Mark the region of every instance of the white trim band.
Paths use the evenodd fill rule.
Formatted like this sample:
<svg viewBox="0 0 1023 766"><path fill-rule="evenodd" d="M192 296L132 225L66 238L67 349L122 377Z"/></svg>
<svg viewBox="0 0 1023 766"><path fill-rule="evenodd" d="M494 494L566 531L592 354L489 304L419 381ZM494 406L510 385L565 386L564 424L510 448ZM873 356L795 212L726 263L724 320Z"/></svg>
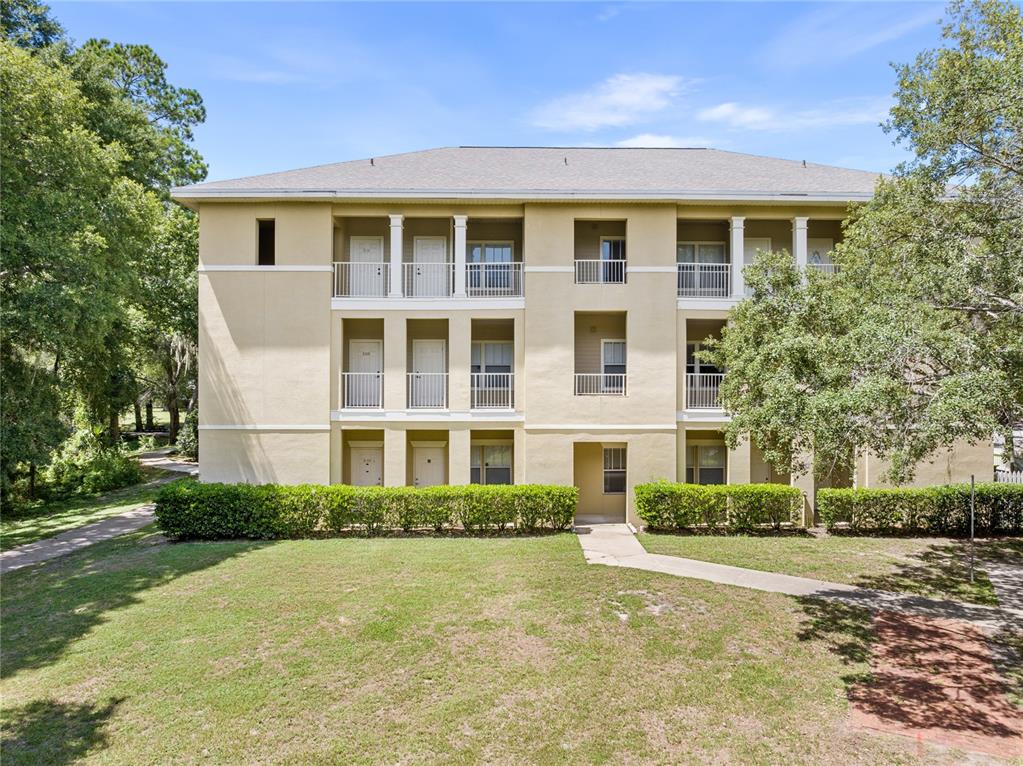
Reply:
<svg viewBox="0 0 1023 766"><path fill-rule="evenodd" d="M524 272L529 273L574 273L574 266L524 266Z"/></svg>
<svg viewBox="0 0 1023 766"><path fill-rule="evenodd" d="M201 273L214 272L320 272L333 273L333 265L273 265L269 266L249 265L223 265L209 264L197 266L197 272Z"/></svg>
<svg viewBox="0 0 1023 766"><path fill-rule="evenodd" d="M525 297L504 298L468 297L459 298L417 298L383 297L368 298L334 297L331 301L331 309L336 310L441 310L445 311L458 310L520 310L525 308Z"/></svg>
<svg viewBox="0 0 1023 766"><path fill-rule="evenodd" d="M370 410L353 409L349 410L332 410L331 421L344 423L387 422L486 423L520 423L524 421L524 415L511 410L450 411L446 410Z"/></svg>
<svg viewBox="0 0 1023 766"><path fill-rule="evenodd" d="M625 432L656 431L677 432L677 424L664 425L660 424L537 424L525 424L525 431L574 431L595 432L602 431Z"/></svg>
<svg viewBox="0 0 1023 766"><path fill-rule="evenodd" d="M246 431L306 431L327 432L331 429L329 425L309 424L199 424L198 430L223 430Z"/></svg>
<svg viewBox="0 0 1023 766"><path fill-rule="evenodd" d="M626 273L668 273L673 274L677 273L677 266L626 266Z"/></svg>

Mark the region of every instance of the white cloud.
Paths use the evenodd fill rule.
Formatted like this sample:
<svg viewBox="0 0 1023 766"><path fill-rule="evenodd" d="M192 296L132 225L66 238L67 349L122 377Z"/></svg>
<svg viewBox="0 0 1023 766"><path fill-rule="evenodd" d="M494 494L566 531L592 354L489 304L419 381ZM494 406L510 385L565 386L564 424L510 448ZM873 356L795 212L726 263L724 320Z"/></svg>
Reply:
<svg viewBox="0 0 1023 766"><path fill-rule="evenodd" d="M534 110L531 121L535 126L552 130L570 131L574 130L593 131L601 128L626 126L667 108L688 83L681 76L643 73L629 74L619 73L583 92L565 95L551 100Z"/></svg>
<svg viewBox="0 0 1023 766"><path fill-rule="evenodd" d="M616 146L626 148L683 148L706 147L716 144L715 140L703 137L689 137L647 133L643 133L616 142Z"/></svg>
<svg viewBox="0 0 1023 766"><path fill-rule="evenodd" d="M890 103L885 99L843 99L825 103L821 106L810 109L785 109L777 107L743 105L735 102L726 102L697 112L697 119L706 122L717 122L735 130L784 132L790 130L869 124L876 124L885 118Z"/></svg>
<svg viewBox="0 0 1023 766"><path fill-rule="evenodd" d="M795 69L807 66L817 66L847 59L868 50L900 38L918 29L941 19L943 10L941 5L929 5L915 9L907 16L905 6L895 6L882 3L859 3L855 4L835 4L815 9L797 18L766 44L762 60L777 69Z"/></svg>

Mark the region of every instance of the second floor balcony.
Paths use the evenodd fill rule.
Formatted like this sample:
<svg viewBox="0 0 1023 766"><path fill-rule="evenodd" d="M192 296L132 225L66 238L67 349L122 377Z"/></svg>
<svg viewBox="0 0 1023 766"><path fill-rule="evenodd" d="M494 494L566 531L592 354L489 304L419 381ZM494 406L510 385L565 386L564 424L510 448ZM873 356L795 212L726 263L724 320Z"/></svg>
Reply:
<svg viewBox="0 0 1023 766"><path fill-rule="evenodd" d="M720 386L724 376L720 373L686 373L686 409L717 409L721 407L719 397Z"/></svg>

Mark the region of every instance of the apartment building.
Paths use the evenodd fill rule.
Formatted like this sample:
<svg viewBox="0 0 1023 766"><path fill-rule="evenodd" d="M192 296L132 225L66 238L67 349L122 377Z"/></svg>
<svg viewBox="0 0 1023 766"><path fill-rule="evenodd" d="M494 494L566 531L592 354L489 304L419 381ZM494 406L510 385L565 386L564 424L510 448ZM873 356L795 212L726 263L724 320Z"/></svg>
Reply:
<svg viewBox="0 0 1023 766"><path fill-rule="evenodd" d="M486 483L559 483L579 486L581 515L636 522L631 495L636 484L660 478L699 483L789 481L803 488L810 508L816 487L813 476L790 476L772 471L754 443L727 450L720 433L728 418L717 399L722 373L695 357L703 342L720 334L730 310L745 294L742 269L761 250L786 248L803 268L834 272L831 256L850 203L870 198L876 177L873 173L707 149L645 149L461 147L422 151L179 188L173 196L200 214L200 471L203 481L407 485ZM992 445L963 445L920 468L919 483L938 483L991 473ZM885 466L864 456L854 475L816 479L817 484L875 486Z"/></svg>

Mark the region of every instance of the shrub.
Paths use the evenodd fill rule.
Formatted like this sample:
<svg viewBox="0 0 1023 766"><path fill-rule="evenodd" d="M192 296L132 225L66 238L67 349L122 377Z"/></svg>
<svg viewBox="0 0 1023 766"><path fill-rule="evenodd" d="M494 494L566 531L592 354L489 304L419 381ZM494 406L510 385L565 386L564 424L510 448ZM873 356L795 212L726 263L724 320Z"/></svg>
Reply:
<svg viewBox="0 0 1023 766"><path fill-rule="evenodd" d="M44 480L49 486L49 493L59 496L80 493L91 494L133 485L142 481L143 477L139 463L117 447L104 447L90 429L81 429L73 434L62 446L45 471Z"/></svg>
<svg viewBox="0 0 1023 766"><path fill-rule="evenodd" d="M374 535L391 531L450 530L460 527L470 533L514 531L528 532L564 529L573 522L579 494L575 487L536 485L498 486L388 487L247 485L243 484L206 484L183 482L163 486L156 502L156 519L163 532L179 539L224 539L239 538L272 539L354 534Z"/></svg>
<svg viewBox="0 0 1023 766"><path fill-rule="evenodd" d="M190 460L198 460L198 410L192 410L186 414L184 421L178 434L176 446L179 454L183 457Z"/></svg>
<svg viewBox="0 0 1023 766"><path fill-rule="evenodd" d="M970 488L968 483L920 488L862 489L822 489L817 492L817 506L822 522L829 528L845 527L852 531L870 533L921 533L951 536L965 536L969 534L970 516ZM1023 486L993 483L976 484L975 503L975 533L979 535L1023 535Z"/></svg>
<svg viewBox="0 0 1023 766"><path fill-rule="evenodd" d="M750 531L761 525L769 524L778 529L783 522L797 522L801 496L797 488L777 484L713 485L684 484L661 481L636 486L636 511L647 526L654 529L722 529L733 532Z"/></svg>

